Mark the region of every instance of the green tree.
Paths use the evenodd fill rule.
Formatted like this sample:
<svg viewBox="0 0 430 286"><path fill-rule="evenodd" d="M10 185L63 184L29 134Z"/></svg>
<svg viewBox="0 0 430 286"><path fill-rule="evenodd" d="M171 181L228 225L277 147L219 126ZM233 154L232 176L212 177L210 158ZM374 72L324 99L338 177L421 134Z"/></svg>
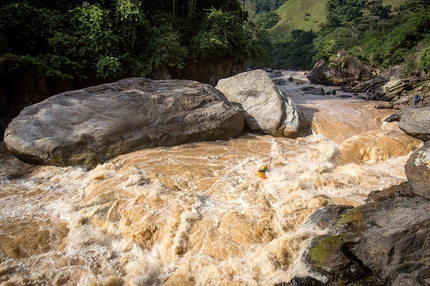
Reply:
<svg viewBox="0 0 430 286"><path fill-rule="evenodd" d="M391 5L387 6L383 6L382 0L371 0L366 3L365 8L369 13L369 15L374 16L376 16L380 18L388 18L391 10Z"/></svg>
<svg viewBox="0 0 430 286"><path fill-rule="evenodd" d="M257 16L257 24L261 25L263 28L268 29L273 27L279 22L280 18L280 17L276 12L270 11L272 12L266 12L262 13Z"/></svg>
<svg viewBox="0 0 430 286"><path fill-rule="evenodd" d="M0 11L0 33L2 40L2 53L10 52L20 54L29 54L34 56L40 53L46 52L47 43L46 38L48 30L49 32L48 13L45 9L38 8L31 6L25 3L11 4L1 6Z"/></svg>
<svg viewBox="0 0 430 286"><path fill-rule="evenodd" d="M278 43L274 45L273 53L274 53L275 60L274 64L276 68L293 69L310 69L314 63L313 59L315 52L314 46L313 42L316 37L315 33L311 31L298 30L294 30L291 32L292 40L284 43Z"/></svg>
<svg viewBox="0 0 430 286"><path fill-rule="evenodd" d="M344 23L352 21L354 19L363 15L362 11L366 4L366 0L328 0L327 5L327 19L331 26L339 26Z"/></svg>
<svg viewBox="0 0 430 286"><path fill-rule="evenodd" d="M288 0L250 0L250 2L254 4L256 9L256 13L258 14L266 12L274 11L284 3Z"/></svg>
<svg viewBox="0 0 430 286"><path fill-rule="evenodd" d="M427 37L429 38L422 42L424 47L420 52L418 56L417 68L418 72L430 73L430 37Z"/></svg>
<svg viewBox="0 0 430 286"><path fill-rule="evenodd" d="M195 51L198 55L206 59L212 59L218 61L220 57L228 58L238 61L247 59L249 57L248 48L249 43L247 35L243 26L241 17L236 13L228 11L224 12L224 11L211 8L201 29L194 39Z"/></svg>

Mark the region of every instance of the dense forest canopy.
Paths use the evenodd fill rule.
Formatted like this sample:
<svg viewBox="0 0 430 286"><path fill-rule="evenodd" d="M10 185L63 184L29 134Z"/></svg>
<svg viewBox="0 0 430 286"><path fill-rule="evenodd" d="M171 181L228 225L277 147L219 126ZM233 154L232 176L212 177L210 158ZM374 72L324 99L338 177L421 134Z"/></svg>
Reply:
<svg viewBox="0 0 430 286"><path fill-rule="evenodd" d="M240 2L236 0L168 0L103 0L93 1L59 0L49 1L4 1L0 9L0 35L1 41L0 52L3 71L6 67L4 63L24 64L36 66L47 75L71 79L77 77L110 77L114 78L128 76L155 76L167 73L170 68L181 68L186 61L203 59L217 61L221 58L227 61L242 62L252 58L257 59L262 58L265 44L264 33L251 23Z"/></svg>
<svg viewBox="0 0 430 286"><path fill-rule="evenodd" d="M430 0L405 0L400 7L383 6L382 0L328 0L325 13L327 20L318 31L293 30L286 41L271 41L267 30L281 20L276 9L288 0L91 0L87 1L69 0L3 0L0 9L0 77L19 67L26 67L46 76L63 80L112 79L134 76L143 76L157 78L184 68L190 63L220 64L225 63L254 67L272 67L290 69L310 69L319 58L329 59L340 50L345 50L366 62L381 68L406 63L410 74L430 73Z"/></svg>
<svg viewBox="0 0 430 286"><path fill-rule="evenodd" d="M411 72L429 72L429 44L430 0L408 0L394 12L391 6L384 6L381 0L328 0L326 10L327 21L317 33L312 31L293 31L287 41L271 43L266 31L281 19L275 10L287 0L92 0L88 1L68 0L37 1L33 0L4 0L0 8L0 61L2 72L17 65L27 65L42 71L47 75L67 79L82 78L116 78L128 76L161 76L170 70L183 68L186 62L197 61L216 61L222 60L238 63L250 63L254 66L272 66L282 68L308 69L320 58L329 58L339 50L346 50L373 65L383 68L407 61ZM249 13L254 15L251 20Z"/></svg>

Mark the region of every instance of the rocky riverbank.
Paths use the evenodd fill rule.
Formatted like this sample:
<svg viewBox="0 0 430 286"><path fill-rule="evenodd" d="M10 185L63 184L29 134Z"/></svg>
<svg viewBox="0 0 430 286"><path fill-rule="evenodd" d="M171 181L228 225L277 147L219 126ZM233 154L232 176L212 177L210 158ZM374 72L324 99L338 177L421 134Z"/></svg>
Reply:
<svg viewBox="0 0 430 286"><path fill-rule="evenodd" d="M61 180L56 183L62 188L56 190L63 195L64 190L70 189L71 182L82 180L82 185L75 189L86 189L81 198L76 198L77 204L69 210L82 209L82 218L68 227L71 233L82 224L86 228L92 227L99 228L116 235L129 237L137 242L140 246L150 248L156 239L162 240L166 236L157 233L166 231L179 242L175 244L175 252L170 248L170 244L165 245L166 251L171 256L162 257L169 262L170 257L186 258L186 253L193 251L200 254L202 249L220 261L224 261L232 253L225 250L225 241L230 242L230 236L234 237L230 246L237 246L238 241L242 243L243 253L247 253L250 247L256 243L261 243L268 246L270 251L263 250L261 255L269 253L266 263L282 268L289 267L293 257L286 250L289 246L294 244L297 251L300 247L294 243L295 239L281 241L279 249L274 246L283 239L282 235L275 234L276 225L284 225L288 219L295 220L287 230L295 228L311 212L309 207L302 210L300 205L296 210L292 207L296 198L285 201L280 200L273 205L282 207L275 214L283 213L285 205L292 212L279 219L285 220L272 225L270 220L277 215L267 215L271 199L281 194L283 196L301 187L306 195L311 195L313 188L329 186L333 184L340 187L360 180L354 172L354 178L333 180L331 161L336 152L326 145L315 148L315 140L321 139L312 139L309 143L305 136L296 142L302 142L288 148L288 141L280 141L275 144L268 139L252 145L251 149L255 154L255 146L259 146L259 152L265 147L264 159L275 151L278 156L283 153L286 157L273 163L278 169L285 168L276 173L280 178L289 174L293 170L298 173L292 174L288 180L278 184L276 180L266 183L271 187L266 190L263 183L252 183L253 179L248 171L244 172L242 167L240 176L232 179L231 170L240 162L249 157L249 150L240 157L231 161L220 162L225 153L224 145L211 156L205 155L208 161L203 160L197 169L194 154L189 155L189 166L184 169L184 164L179 163L170 169L166 167L166 161L159 162L160 154L155 150L149 155L143 159L138 159L137 153L129 153L102 165L87 175L82 170L69 167L66 171L71 173L66 185L61 187ZM421 285L429 284L429 247L430 231L429 222L430 199L429 181L430 167L429 132L427 128L428 124L428 107L411 108L409 100L408 104L398 105L401 110L397 111L393 110L390 121L397 120L401 129L407 134L416 137L415 141L426 141L421 148L415 151L410 157L405 167L407 181L380 191L374 191L368 195L367 203L358 206L347 205L351 202L344 199L341 206L334 201L329 202L325 189L316 197L311 197L305 201L312 205L312 209L319 208L307 218L305 224L311 225L314 230L326 233L309 240L308 246L301 256L312 274L305 277L296 277L278 285ZM247 111L248 116L234 116L233 122L241 121L237 130L247 127L252 130L266 134L279 135L277 126L281 126L283 131L287 116L296 115L300 117L290 117L297 120L289 120L294 123L288 128L301 126L293 122L302 122L300 116L318 117L318 108L308 107L303 102L292 100L288 97L283 97L276 88L263 81L262 86L270 86L271 93L267 96L262 96L260 100L277 98L277 105L281 106L287 102L297 102L285 109L280 108L276 115L276 120L266 128L266 124L271 118L271 113L257 113L253 115L251 111L260 110L263 106L257 105L248 106L248 102L237 103L241 111L234 107L225 107L225 102L217 93L213 88L194 82L181 83L178 94L182 94L186 89L192 95L200 94L203 100L198 102L189 101L183 102L182 107L193 112L200 110L194 118L207 118L207 113L214 104L225 110L232 110L232 115ZM234 195L241 207L252 205L250 214L254 214L258 200L264 197L270 198L268 202L262 201L262 210L256 217L259 221L264 213L268 220L260 223L257 230L253 228L254 218L248 220L242 211L230 217L230 213L223 217L224 225L221 231L215 226L210 228L214 233L205 238L203 242L215 240L210 245L218 245L217 235L224 230L227 238L221 242L220 250L209 247L192 240L198 236L202 228L198 224L202 221L200 210L208 211L213 208L215 200L209 200L209 195L203 192L212 190L220 192L220 196L226 196L224 188L239 193ZM167 223L171 220L172 214L165 218L167 228L160 228L158 221L150 222L142 222L142 217L146 217L146 212L140 212L140 206L154 206L154 212L162 214L161 209L165 204L158 201L167 193L181 194L186 191L194 198L196 190L201 191L203 195L196 197L195 201L190 201L186 208L193 210L183 214L180 206L171 212L177 214L178 226ZM306 82L300 78L283 78L281 72L281 78L272 77L278 84L279 90L288 90L290 87L282 87L282 80L287 82L303 92L319 93L324 96L348 97L352 95L341 89L316 86L314 89ZM96 127L106 121L107 116L115 118L108 105L92 104L92 110L101 120L91 128L80 125L89 131L79 143L92 148L85 148L81 150L99 151L93 152L96 156L100 156L100 149L94 147L100 140L94 140ZM102 100L109 101L110 96L102 97L110 90L120 107L124 98L130 99L131 95L137 96L144 92L136 88L140 80L131 81L132 88L127 90L120 96L114 96L118 91L118 85L98 86L99 104ZM35 137L33 141L43 147L52 137L60 127L64 131L71 132L74 124L59 125L64 118L65 112L57 112L58 118L50 120L43 132L49 134L44 138ZM81 91L67 98L61 97L54 98L49 102L51 110L59 109L64 110L74 105L81 104L84 97ZM369 152L358 161L356 167L367 156L369 160L376 159L380 148L397 145L390 143L379 145L374 144L375 140L370 140L365 142L361 150ZM132 129L139 130L143 125L134 120L125 122L119 127L112 123L113 129L123 135L128 132L133 137ZM307 145L302 151L313 150L318 151L318 155L310 154L300 157L300 163L291 168L291 159L302 145ZM134 112L147 112L145 119L155 124L160 122L169 123L175 123L175 120L169 121L162 121L162 116L151 114L154 108L147 108L146 111L138 110ZM220 177L219 172L224 168L228 169L223 178L228 178L224 181L235 183L227 188L220 187L212 182L206 183L209 179L216 180ZM183 281L183 277L197 279L195 273L186 274L184 269L179 268L173 275L169 272L172 281L176 282ZM151 91L156 91L154 97L154 103L160 104L163 98L163 92L171 92L172 88L160 89L155 89L156 83L149 81ZM32 121L34 114L28 110L29 115L22 131L24 133L39 126ZM178 154L172 152L171 157L177 159L180 154L187 152L196 152L201 149L191 146L186 149L179 149ZM47 166L48 167L36 167L30 170L50 170L59 176L63 173L59 168ZM181 119L184 111L178 110L177 105L180 101L174 101L171 105L164 101ZM19 175L9 175L4 177L4 186L9 187ZM53 184L52 179L46 180L47 187L42 188L36 187L48 194L52 193ZM301 167L304 163L303 157L312 161L312 166L299 174ZM66 231L57 236L58 242L58 249L63 250L63 237L67 237ZM14 255L21 258L18 254L24 252L15 251L14 247L7 247L8 259ZM215 128L222 128L230 116L220 118ZM116 122L120 122L129 117L136 113L122 111L123 116ZM36 106L31 110L45 116L40 118L47 118L48 114ZM190 177L201 183L204 187L195 188L190 182ZM366 90L351 96L358 98L366 99ZM243 204L244 196L243 192L249 192L250 196L249 203ZM403 146L405 151L409 152L421 145ZM150 137L154 139L166 137L155 131ZM82 130L76 129L77 133L70 133L72 138L82 135ZM116 257L122 257L117 253L112 253L111 257L117 267ZM13 268L9 268L4 276L14 276ZM275 272L260 272L262 277L266 278ZM257 80L244 79L249 87ZM169 181L166 169L175 174ZM164 123L153 130L159 131L158 127L173 128ZM383 152L395 157L400 155L392 153L388 149ZM314 162L328 155L327 162ZM179 174L186 177L179 180L174 170L178 170ZM214 221L211 214L205 223L209 224ZM130 198L133 203L131 210L126 203ZM121 170L128 159L128 170ZM215 171L210 168L214 162L218 164ZM36 253L50 253L49 250L43 249ZM227 153L233 154L244 148L239 148ZM39 184L46 179L37 178L35 182ZM119 233L115 227L118 221L121 227ZM132 266L120 266L121 272ZM141 193L147 190L151 190L147 197ZM267 89L261 89L259 95L267 93ZM226 201L231 205L231 195L228 195ZM87 208L100 205L95 209L88 212ZM60 252L53 248L52 254L59 255ZM24 247L17 241L16 249ZM104 254L99 256L102 263L108 263L103 260ZM158 200L151 201L153 192ZM328 139L336 141L336 134L332 131L333 139ZM396 140L401 136L391 136L391 140ZM59 152L58 145L51 153ZM248 236L253 239L248 245L247 241ZM76 274L75 280L85 274ZM223 135L222 131L210 134ZM346 138L339 138L339 143L345 141ZM338 127L342 122L342 117L337 122ZM326 117L335 118L330 114L325 114ZM261 264L257 261L255 265L261 268ZM164 149L158 152L166 152L171 149ZM209 168L206 173L202 171L205 167ZM42 147L42 158L46 153ZM177 198L165 200L175 202ZM195 174L196 169L200 170L199 175ZM83 241L83 245L89 244L91 242ZM51 273L57 273L55 266ZM356 104L371 102L369 101L362 101ZM200 126L208 126L202 121ZM350 176L342 173L342 178ZM117 181L113 182L115 176L119 177ZM34 201L40 201L39 197L35 197ZM287 148L293 149L285 154ZM193 243L186 247L189 240ZM205 96L199 93L205 90ZM74 117L82 121L79 115ZM86 179L78 179L86 176L90 177ZM15 186L9 188L15 192ZM16 187L19 191L25 187ZM51 229L51 225L46 225L47 229ZM242 253L241 247L236 253ZM29 249L29 258L33 255ZM69 252L65 251L63 255L67 256ZM249 225L249 230L242 228ZM143 227L147 227L146 231L142 232ZM21 275L17 269L16 276ZM174 84L170 81L163 84ZM255 90L247 88L247 92ZM353 120L361 120L359 116ZM214 138L226 139L222 136ZM58 230L66 227L58 226ZM83 265L91 262L83 261ZM66 154L71 149L65 149ZM224 205L219 210L225 210ZM118 200L117 195L123 196ZM120 135L118 141L123 140ZM123 190L130 190L129 194ZM231 273L230 269L224 273ZM157 265L156 269L163 268ZM234 174L240 171L234 170ZM123 192L117 192L120 188ZM24 194L30 196L30 192ZM17 234L14 230L11 234ZM199 267L202 263L196 263ZM99 271L99 267L93 267ZM313 180L308 182L309 177ZM135 146L131 145L133 151ZM383 110L386 115L387 110ZM195 119L190 121L195 123ZM385 141L377 140L381 143ZM148 156L153 160L148 160ZM234 226L230 225L235 222ZM126 81L130 84L130 80Z"/></svg>
<svg viewBox="0 0 430 286"><path fill-rule="evenodd" d="M392 115L386 118L387 122L398 121L400 129L407 134L423 141L424 145L411 155L405 166L405 170L408 181L382 190L369 193L366 204L355 207L347 205L332 205L321 208L308 217L307 222L317 229L325 230L327 234L313 238L301 256L311 270L312 276L302 277L298 276L288 282L277 284L282 286L295 285L430 285L430 140L430 109L429 104L430 80L420 78L400 78L399 68L393 68L378 76L373 76L368 66L361 65L358 61L351 60L342 71L319 62L307 78L315 84L340 85L339 91L359 95L368 100L378 99L384 101L378 103L375 108L397 109ZM421 95L421 100L418 105L414 104L414 95Z"/></svg>

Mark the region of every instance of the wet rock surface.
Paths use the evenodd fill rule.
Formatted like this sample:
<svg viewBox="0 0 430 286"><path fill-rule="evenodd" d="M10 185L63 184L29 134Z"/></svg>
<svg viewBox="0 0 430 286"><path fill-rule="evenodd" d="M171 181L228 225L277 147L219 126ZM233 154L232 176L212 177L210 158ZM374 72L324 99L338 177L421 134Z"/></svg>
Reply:
<svg viewBox="0 0 430 286"><path fill-rule="evenodd" d="M244 125L243 112L236 106L228 102L220 92L211 86L193 81L179 80L164 80L156 81L140 78L129 78L117 82L64 93L51 97L44 101L26 108L9 125L5 133L5 143L10 152L23 161L29 163L62 166L79 165L91 167L122 154L157 146L172 146L184 143L199 141L207 141L233 138L241 135Z"/></svg>
<svg viewBox="0 0 430 286"><path fill-rule="evenodd" d="M330 228L338 234L319 236L313 239L309 249L304 258L309 264L313 271L328 278L328 282L324 285L339 285L339 280L344 285L354 282L364 285L390 285L400 275L404 273L409 274L416 279L427 279L430 272L430 261L429 257L430 251L430 201L421 197L415 197L411 198L399 196L390 199L366 204L352 209L337 216Z"/></svg>
<svg viewBox="0 0 430 286"><path fill-rule="evenodd" d="M356 81L364 81L368 80L372 78L372 74L373 68L370 66L362 63L355 58L349 55L339 54L336 63L331 64L323 60L319 60L312 69L307 76L307 77L311 83L318 84L340 86L344 85L344 84Z"/></svg>
<svg viewBox="0 0 430 286"><path fill-rule="evenodd" d="M406 133L412 136L420 139L425 142L430 139L430 107L425 107L423 108L410 108L404 109L401 113L399 123L399 128L403 130Z"/></svg>
<svg viewBox="0 0 430 286"><path fill-rule="evenodd" d="M413 189L414 193L425 198L430 199L430 141L427 141L421 148L413 153L410 157L405 166L406 175Z"/></svg>
<svg viewBox="0 0 430 286"><path fill-rule="evenodd" d="M425 88L418 89L415 81L398 81L399 85L393 84L397 79L393 79L388 82L381 80L369 81L356 91L364 93L366 88L374 88L373 94L378 97L386 93L392 94L388 102L380 102L375 105L375 109L401 108L401 110L385 118L386 122L399 121L398 125L406 137L415 137L416 139L408 152L415 150L404 167L408 181L380 190L369 193L366 203L356 207L341 205L326 206L317 210L307 218L306 223L326 231L326 234L318 236L312 239L302 257L308 265L313 278L319 280L320 285L427 285L430 281L430 225L429 221L430 199L429 181L430 163L427 114ZM388 146L398 146L391 150L397 150L406 144L399 141L394 144L376 140L365 141L366 136L372 138L381 131L371 131L360 135L360 141L353 137L344 141L339 147L340 152L350 145L348 155L363 161L365 156L376 153L370 157L384 160L376 154L384 149L389 153ZM424 99L417 108L407 107L411 105L412 94L419 91ZM299 285L296 281L304 281L312 277L296 277L282 285ZM386 136L383 138L402 138L396 130L396 136ZM406 140L408 145L413 141ZM313 281L306 285L314 285ZM394 86L390 91L389 85ZM355 141L363 145L356 145ZM368 148L368 152L362 152ZM406 91L401 88L410 89ZM422 146L422 141L426 141Z"/></svg>
<svg viewBox="0 0 430 286"><path fill-rule="evenodd" d="M425 107L421 108L405 108L391 115L384 120L388 122L397 121L399 122L399 128L407 134L411 136L419 139L425 142L430 139L430 107Z"/></svg>
<svg viewBox="0 0 430 286"><path fill-rule="evenodd" d="M354 283L361 285L427 285L425 281L430 278L430 194L429 186L430 160L430 140L423 147L412 154L405 167L406 173L409 181L380 191L371 192L368 196L368 203L354 208L348 208L344 206L332 206L317 210L307 219L321 226L326 227L331 234L319 236L313 239L308 250L304 255L305 261L309 264L312 271L326 277L327 281L322 285L334 285Z"/></svg>
<svg viewBox="0 0 430 286"><path fill-rule="evenodd" d="M303 114L287 94L281 91L273 82L266 72L262 70L257 70L239 74L235 76L220 80L217 85L216 88L222 92L230 102L233 102L239 105L245 113L245 118L248 128L253 132L261 132L272 135L293 138L310 135L312 132L309 122L305 119Z"/></svg>

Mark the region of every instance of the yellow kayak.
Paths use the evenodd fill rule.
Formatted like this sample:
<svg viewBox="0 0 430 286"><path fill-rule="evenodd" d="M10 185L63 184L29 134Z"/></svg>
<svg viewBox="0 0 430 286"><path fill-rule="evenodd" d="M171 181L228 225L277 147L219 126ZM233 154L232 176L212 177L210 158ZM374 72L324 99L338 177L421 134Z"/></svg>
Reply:
<svg viewBox="0 0 430 286"><path fill-rule="evenodd" d="M263 172L257 171L257 176L263 179L267 178L266 177L265 172Z"/></svg>

